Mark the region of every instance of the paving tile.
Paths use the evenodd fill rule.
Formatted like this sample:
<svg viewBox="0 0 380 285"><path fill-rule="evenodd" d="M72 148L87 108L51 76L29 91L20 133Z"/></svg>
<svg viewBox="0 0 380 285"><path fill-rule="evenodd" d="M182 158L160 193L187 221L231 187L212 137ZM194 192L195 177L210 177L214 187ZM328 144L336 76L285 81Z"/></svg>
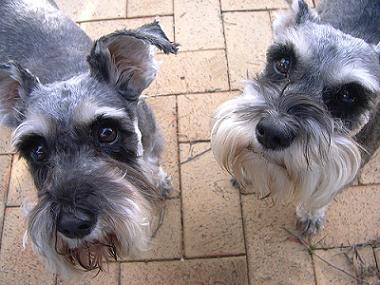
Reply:
<svg viewBox="0 0 380 285"><path fill-rule="evenodd" d="M380 183L380 147L374 154L368 162L363 168L360 173L359 178L359 182L362 184L373 184Z"/></svg>
<svg viewBox="0 0 380 285"><path fill-rule="evenodd" d="M349 256L353 261L354 270L357 277L370 283L371 284L380 284L379 272L377 266L374 249L370 246L368 246L359 248L355 251L350 252Z"/></svg>
<svg viewBox="0 0 380 285"><path fill-rule="evenodd" d="M5 153L10 153L14 152L13 148L12 148L10 143L11 139L10 140L11 134L11 130L8 128L4 126L0 125L0 154Z"/></svg>
<svg viewBox="0 0 380 285"><path fill-rule="evenodd" d="M191 149L189 144L180 144L182 191L184 231L185 257L190 257L228 255L233 254L241 254L245 252L243 237L239 192L230 185L229 178L217 164L214 159L208 143L200 143L193 145ZM192 157L191 161L187 160Z"/></svg>
<svg viewBox="0 0 380 285"><path fill-rule="evenodd" d="M13 159L13 163L12 167L11 176L8 195L7 206L17 206L21 205L25 201L32 201L36 199L37 195L37 191L35 187L33 179L28 169L27 163L24 159L20 159L16 154Z"/></svg>
<svg viewBox="0 0 380 285"><path fill-rule="evenodd" d="M182 252L182 247L181 210L180 199L172 199L166 201L166 207L164 211L164 216L163 223L157 231L154 238L153 238L150 250L141 254L137 257L132 260L136 260L163 259L181 258Z"/></svg>
<svg viewBox="0 0 380 285"><path fill-rule="evenodd" d="M154 284L155 285L166 285L170 284L181 285L199 285L203 284L224 285L248 285L245 257L231 257L233 258L209 259L177 261L161 262L139 263L123 263L121 266L121 284L138 285Z"/></svg>
<svg viewBox="0 0 380 285"><path fill-rule="evenodd" d="M175 25L176 40L181 46L181 51L188 50L198 50L207 49L224 48L223 25L222 27L221 13L219 4L219 0L210 0L206 1L200 0L175 0Z"/></svg>
<svg viewBox="0 0 380 285"><path fill-rule="evenodd" d="M103 19L121 18L125 18L126 14L127 0L111 0L107 1L99 0L85 0L81 1L71 0L57 0L56 2L59 8L74 21L83 21Z"/></svg>
<svg viewBox="0 0 380 285"><path fill-rule="evenodd" d="M373 248L374 252L377 265L377 269L380 277L380 247L376 247L378 248Z"/></svg>
<svg viewBox="0 0 380 285"><path fill-rule="evenodd" d="M243 213L243 217L248 258L248 262L251 284L303 284L314 284L314 275L312 265L311 257L301 244L288 234L284 228L294 231L295 221L294 206L273 205L268 199L260 200L254 195L242 196Z"/></svg>
<svg viewBox="0 0 380 285"><path fill-rule="evenodd" d="M355 244L362 243L377 239L380 235L380 220L378 211L380 202L380 188L375 186L357 186L349 188L338 194L328 208L326 216L325 228L317 235L313 238L314 242L319 240L318 247L338 247L342 245L349 246Z"/></svg>
<svg viewBox="0 0 380 285"><path fill-rule="evenodd" d="M265 12L241 12L225 13L223 17L225 29L227 54L228 59L231 87L232 89L241 88L241 81L247 79L247 74L250 79L254 78L256 74L263 69L265 62L265 53L272 40L272 33L269 12L263 11Z"/></svg>
<svg viewBox="0 0 380 285"><path fill-rule="evenodd" d="M239 92L224 92L222 93L209 93L193 94L178 96L178 110L179 138L181 142L185 142L197 140L206 140L210 139L210 120L217 107L224 102L233 97L239 95Z"/></svg>
<svg viewBox="0 0 380 285"><path fill-rule="evenodd" d="M162 0L158 1L154 0L128 0L127 13L128 17L148 16L152 16L163 15L173 14L173 1L171 0Z"/></svg>
<svg viewBox="0 0 380 285"><path fill-rule="evenodd" d="M43 285L55 284L55 278L54 274L47 272L42 264L32 250L30 244L28 244L26 249L23 249L22 245L22 241L26 225L19 208L7 208L5 214L5 219L3 233L2 245L0 255L0 278L6 280L6 284L19 285L28 285L45 284Z"/></svg>
<svg viewBox="0 0 380 285"><path fill-rule="evenodd" d="M57 285L116 285L120 283L118 283L119 277L120 267L119 263L110 263L105 266L104 271L100 271L95 270L90 272L83 273L77 278L71 278L63 279L58 276Z"/></svg>
<svg viewBox="0 0 380 285"><path fill-rule="evenodd" d="M10 177L11 164L12 156L10 155L0 155L0 243L1 243L1 236L3 224L5 207L6 202L5 200L7 195L9 179ZM0 244L0 248L1 248L1 244Z"/></svg>
<svg viewBox="0 0 380 285"><path fill-rule="evenodd" d="M134 29L139 27L145 24L151 23L156 18L152 17L147 18L127 19L100 21L81 23L80 26L92 39L96 39L102 36L113 32L117 30L126 29ZM165 16L159 18L161 26L170 40L174 41L174 35L173 16Z"/></svg>
<svg viewBox="0 0 380 285"><path fill-rule="evenodd" d="M374 283L379 280L373 251L371 247L363 247L365 248L360 248L355 251L351 248L342 248L326 250L318 250L314 253L321 257L324 261L314 255L314 260L317 283L319 285L331 284L334 285L377 284L379 283ZM326 261L335 266L347 272L346 274L326 263ZM358 282L354 279L364 280ZM370 283L365 283L362 281L369 282Z"/></svg>
<svg viewBox="0 0 380 285"><path fill-rule="evenodd" d="M268 0L264 1L260 0L243 0L239 1L233 0L221 0L222 9L223 11L236 10L243 10L270 9L287 8L288 6L287 2L284 0ZM307 0L306 2L308 3L310 7L314 7L312 0Z"/></svg>
<svg viewBox="0 0 380 285"><path fill-rule="evenodd" d="M164 147L164 151L162 159L163 169L172 177L173 192L171 193L171 197L177 197L179 193L179 181L178 158L177 131L176 108L176 100L175 96L166 96L164 97L155 97L147 98L147 102L152 108L156 117L158 124L160 128L165 142Z"/></svg>
<svg viewBox="0 0 380 285"><path fill-rule="evenodd" d="M161 54L157 56L158 60L163 62L162 63L156 79L145 92L146 94L151 95L173 94L215 91L219 91L228 90L227 65L224 51L220 50L214 50L212 51L180 52L176 56L172 55L169 56Z"/></svg>

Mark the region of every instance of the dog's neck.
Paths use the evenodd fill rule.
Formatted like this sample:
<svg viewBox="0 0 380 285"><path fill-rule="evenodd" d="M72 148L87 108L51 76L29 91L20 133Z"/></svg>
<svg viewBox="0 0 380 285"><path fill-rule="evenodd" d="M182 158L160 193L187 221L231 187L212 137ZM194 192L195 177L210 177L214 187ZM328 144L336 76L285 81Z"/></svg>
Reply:
<svg viewBox="0 0 380 285"><path fill-rule="evenodd" d="M86 61L86 57L91 47L92 43L89 37L81 30L76 28L76 24L64 15L47 1L22 0L18 0L19 4L15 4L16 1L6 1L0 5L0 26L7 27L0 31L0 62L6 62L10 60L17 61L39 78L43 84L66 80L72 77L88 71L89 67Z"/></svg>
<svg viewBox="0 0 380 285"><path fill-rule="evenodd" d="M336 1L323 0L317 9L322 21L330 24L334 27L342 31L355 37L360 38L371 44L377 44L380 40L380 1L366 0L356 1L358 0L334 0Z"/></svg>
<svg viewBox="0 0 380 285"><path fill-rule="evenodd" d="M337 0L333 1L323 0L317 9L322 21L331 24L333 27L353 36L364 40L367 42L375 45L380 42L380 1L366 0L359 1L353 0ZM356 136L357 142L363 146L365 150L362 151L363 164L367 162L372 155L380 145L380 131L378 127L380 123L380 106L378 106L377 111L372 114L368 123Z"/></svg>

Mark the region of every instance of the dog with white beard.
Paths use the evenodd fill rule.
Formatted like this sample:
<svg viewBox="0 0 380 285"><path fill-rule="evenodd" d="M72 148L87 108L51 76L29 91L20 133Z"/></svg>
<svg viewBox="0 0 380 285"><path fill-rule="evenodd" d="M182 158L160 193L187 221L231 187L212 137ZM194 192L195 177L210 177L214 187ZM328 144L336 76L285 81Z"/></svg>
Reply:
<svg viewBox="0 0 380 285"><path fill-rule="evenodd" d="M253 80L247 81L242 95L226 102L219 107L212 119L211 144L214 155L219 164L233 176L233 184L243 188L255 187L264 195L272 194L276 198L292 197L298 204L296 212L299 226L304 234L315 234L323 225L326 207L336 194L355 179L360 169L379 145L380 134L379 125L380 113L378 105L380 90L380 2L367 0L363 1L348 0L322 1L316 11L310 9L303 0L292 0L289 9L279 14L273 24L274 42L267 51L267 62L264 70Z"/></svg>
<svg viewBox="0 0 380 285"><path fill-rule="evenodd" d="M29 238L35 251L52 271L68 276L78 272L100 269L108 261L138 254L149 247L150 240L156 229L165 199L171 189L170 179L161 167L161 155L164 143L152 110L141 95L154 79L159 67L154 55L156 47L167 54L177 52L177 45L168 39L157 21L132 30L121 30L101 37L94 42L71 20L60 11L52 0L3 0L0 5L0 122L14 129L12 140L17 151L26 161L37 189L38 200L27 211L27 231L25 237Z"/></svg>

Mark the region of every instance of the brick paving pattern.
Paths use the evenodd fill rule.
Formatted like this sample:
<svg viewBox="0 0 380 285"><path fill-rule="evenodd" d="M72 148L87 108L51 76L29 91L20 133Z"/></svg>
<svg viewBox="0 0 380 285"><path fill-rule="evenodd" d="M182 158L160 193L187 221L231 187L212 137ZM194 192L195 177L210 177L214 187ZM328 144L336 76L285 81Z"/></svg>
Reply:
<svg viewBox="0 0 380 285"><path fill-rule="evenodd" d="M267 200L261 200L253 193L240 193L229 184L229 176L220 169L213 158L209 142L209 120L216 106L239 93L241 81L256 74L264 65L266 48L271 42L271 23L277 10L287 7L284 0L86 0L58 0L58 5L94 39L117 29L132 28L150 22L158 15L167 36L182 45L177 56L156 55L161 63L160 71L155 81L145 92L159 122L166 141L163 165L172 177L175 190L167 202L164 222L154 238L151 250L136 258L110 263L105 272L85 274L81 281L66 280L46 271L28 245L24 250L21 243L26 224L19 207L25 199L32 200L36 194L25 164L13 151L9 143L10 131L0 126L0 284L66 285L73 284L111 285L116 284L160 285L205 284L209 285L302 284L374 284L379 281L380 238L380 151L365 168L358 179L358 185L349 188L337 196L328 209L326 227L320 234L301 244L293 234L295 227L294 205L273 205ZM316 4L311 0L307 1L312 7Z"/></svg>

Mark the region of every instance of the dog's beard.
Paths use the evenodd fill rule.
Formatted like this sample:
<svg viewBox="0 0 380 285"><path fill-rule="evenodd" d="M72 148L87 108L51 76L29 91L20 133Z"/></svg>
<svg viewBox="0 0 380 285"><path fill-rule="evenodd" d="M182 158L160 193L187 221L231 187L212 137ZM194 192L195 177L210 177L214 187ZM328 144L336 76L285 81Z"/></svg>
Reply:
<svg viewBox="0 0 380 285"><path fill-rule="evenodd" d="M303 139L296 139L289 148L279 151L266 151L257 140L255 134L256 125L266 112L267 104L263 97L252 92L226 102L218 108L212 122L211 144L214 155L220 165L235 177L241 186L259 191L263 197L270 195L276 200L291 199L302 201L305 207L316 209L325 206L337 192L354 179L360 167L361 159L359 148L351 138L339 134L326 132L317 122L312 120L302 122L309 134Z"/></svg>
<svg viewBox="0 0 380 285"><path fill-rule="evenodd" d="M140 252L148 249L152 231L153 220L156 215L155 201L139 190L125 178L123 174L109 173L108 177L111 182L106 188L113 189L115 195L109 192L101 197L103 204L108 206L103 209L96 226L90 234L82 239L70 239L57 232L52 204L47 198L42 197L34 208L28 214L28 225L27 236L31 239L33 248L44 260L49 270L66 275L71 275L81 269L86 271L96 269L102 269L105 261L120 257L133 256ZM139 179L134 176L134 182ZM148 189L152 185L146 185Z"/></svg>

